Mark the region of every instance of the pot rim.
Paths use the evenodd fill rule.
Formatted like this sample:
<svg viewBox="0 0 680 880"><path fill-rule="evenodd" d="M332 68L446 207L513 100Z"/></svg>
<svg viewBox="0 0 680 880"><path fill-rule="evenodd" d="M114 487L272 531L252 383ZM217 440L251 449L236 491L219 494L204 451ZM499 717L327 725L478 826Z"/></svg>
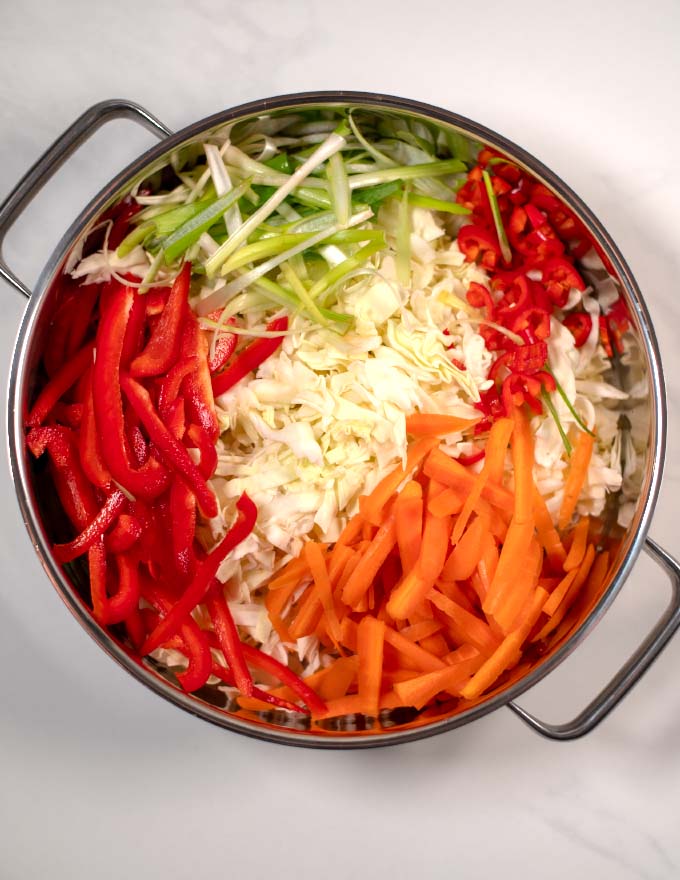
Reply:
<svg viewBox="0 0 680 880"><path fill-rule="evenodd" d="M642 548L657 499L663 470L666 435L666 405L664 381L657 340L646 305L633 274L609 233L580 197L558 176L526 150L491 129L454 112L415 100L369 92L345 91L314 91L281 95L241 104L193 123L157 143L122 170L94 197L64 233L40 274L21 322L13 354L8 390L8 445L12 476L23 519L37 555L60 597L85 630L115 661L155 693L188 712L220 726L249 736L282 744L321 748L368 748L408 742L442 733L477 719L517 698L556 668L590 632L615 599ZM376 111L384 110L410 113L453 126L461 132L513 156L548 185L575 211L608 256L629 300L634 306L649 365L651 437L643 503L638 511L638 526L630 537L618 571L596 605L565 642L521 678L497 694L461 713L413 728L388 730L377 733L349 732L310 733L239 718L179 690L142 661L133 659L108 632L97 624L54 559L33 496L23 437L22 406L27 381L26 358L38 323L45 296L68 251L86 227L141 172L170 151L210 129L252 115L297 107L348 104Z"/></svg>

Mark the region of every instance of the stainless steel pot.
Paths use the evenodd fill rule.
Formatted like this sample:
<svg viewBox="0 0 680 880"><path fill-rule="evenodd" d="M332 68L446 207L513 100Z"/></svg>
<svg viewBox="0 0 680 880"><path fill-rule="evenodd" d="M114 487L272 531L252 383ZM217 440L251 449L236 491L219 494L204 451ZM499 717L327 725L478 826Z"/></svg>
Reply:
<svg viewBox="0 0 680 880"><path fill-rule="evenodd" d="M16 277L0 256L0 275L29 300L18 335L11 368L8 400L9 452L17 496L28 532L49 578L71 612L105 651L146 686L185 710L234 731L280 743L327 748L372 747L418 739L461 726L505 704L536 731L552 739L564 740L578 737L594 729L642 676L680 625L680 565L646 536L662 476L666 426L666 409L662 371L654 332L638 286L616 245L592 212L556 175L521 148L475 122L430 105L382 95L350 92L319 92L283 96L243 105L202 120L175 134L137 104L120 100L105 101L90 108L67 129L31 168L0 207L0 249L7 230L46 181L77 148L103 124L116 118L126 118L156 133L162 141L117 175L82 212L59 242L32 292ZM283 717L285 713L263 715L238 709L217 689L189 696L176 685L172 671L134 657L125 642L93 621L77 577L68 578L50 551L57 522L45 502L34 467L26 453L22 420L31 396L38 360L55 302L53 283L73 245L107 208L172 152L225 124L299 107L350 105L376 113L402 114L431 122L498 149L540 179L576 212L610 263L612 275L626 299L635 323L649 388L649 439L638 505L630 528L619 543L610 579L602 595L570 631L541 656L532 657L499 690L463 711L455 707L438 715L411 717L396 712L382 718L379 727L351 717L322 729L308 730L302 720ZM671 579L672 600L656 626L608 685L572 722L549 725L523 710L514 700L550 672L578 645L611 605L643 547L660 565Z"/></svg>

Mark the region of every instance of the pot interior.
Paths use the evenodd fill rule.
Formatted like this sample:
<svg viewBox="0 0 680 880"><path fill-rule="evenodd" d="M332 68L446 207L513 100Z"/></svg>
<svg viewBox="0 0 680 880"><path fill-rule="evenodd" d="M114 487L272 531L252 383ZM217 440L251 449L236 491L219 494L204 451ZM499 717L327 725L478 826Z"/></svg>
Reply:
<svg viewBox="0 0 680 880"><path fill-rule="evenodd" d="M174 136L170 148L157 147L142 168L123 174L97 210L52 260L57 269L43 277L42 287L29 308L15 356L14 434L11 457L19 476L20 494L28 525L47 571L66 603L102 647L151 688L197 715L238 731L284 742L315 745L374 745L427 735L464 723L510 700L545 674L571 650L612 601L639 549L655 499L660 474L663 439L663 399L655 340L645 308L634 281L613 242L585 206L558 178L519 148L479 126L443 111L390 99L372 100L363 96L353 103L355 118L362 129L379 131L386 121L400 123L411 132L414 144L422 137L436 143L439 157L454 156L472 161L482 145L489 146L531 174L574 210L586 229L592 245L578 268L600 299L622 294L631 320L624 355L614 355L606 380L626 394L605 403L619 436L612 452L621 463L624 483L593 513L600 548L610 551L605 586L594 593L584 590L561 623L547 638L529 646L520 665L502 677L496 687L473 703L453 698L421 712L411 708L382 711L379 717L343 716L310 725L309 719L280 710L261 712L241 708L229 689L215 682L188 696L177 684L178 667L154 659L139 660L120 626L106 631L95 623L90 613L87 565L83 558L62 567L55 562L49 547L72 538L71 527L60 508L47 462L27 455L22 439L21 414L26 412L45 378L39 360L60 304L59 272L76 248L93 249L103 233L98 226L107 207L136 185L156 189L170 154L178 167L189 165L202 153L204 144L219 139L228 131L233 143L246 143L266 157L270 146L261 121L266 117L272 135L304 124L310 112L323 108L328 120L338 120L348 106L346 97L281 100L278 109L270 101L243 115L237 110L192 127L187 135Z"/></svg>

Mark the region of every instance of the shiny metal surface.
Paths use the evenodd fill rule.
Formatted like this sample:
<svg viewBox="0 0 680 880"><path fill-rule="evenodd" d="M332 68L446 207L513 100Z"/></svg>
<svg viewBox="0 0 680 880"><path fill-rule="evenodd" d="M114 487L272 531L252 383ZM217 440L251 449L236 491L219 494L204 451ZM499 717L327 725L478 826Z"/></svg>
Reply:
<svg viewBox="0 0 680 880"><path fill-rule="evenodd" d="M187 711L219 725L244 734L286 744L328 748L372 747L414 740L458 727L512 701L554 669L585 637L614 600L644 544L662 476L666 426L666 408L663 379L655 335L638 286L615 243L590 210L567 185L526 151L473 121L430 105L381 95L345 92L319 92L279 97L244 105L202 120L173 135L143 155L111 181L69 228L42 272L23 319L13 358L9 389L9 451L17 495L27 529L44 568L64 602L98 644L119 663L152 690ZM22 413L30 396L41 341L50 312L50 288L70 247L108 205L118 198L170 152L220 126L264 113L309 106L340 105L356 106L374 112L402 113L434 121L504 152L546 184L577 213L610 262L633 315L645 359L649 385L650 429L646 468L634 521L622 544L614 577L595 606L564 641L515 681L465 711L431 719L384 719L391 727L375 732L366 724L349 720L344 730L305 730L296 722L273 716L266 718L233 713L193 695L187 695L171 683L172 672L158 670L130 655L122 643L95 623L82 597L51 556L51 543L40 508L40 498L23 443ZM633 670L625 668L586 710L590 731L625 694L658 654L678 625L677 594L670 619L667 613L637 654ZM0 241L10 221L30 199L49 165L44 156L21 182L22 194L9 196L16 208L0 215ZM516 712L541 733L549 736L551 728L514 706ZM658 552L665 564L677 574L677 565L662 551ZM162 132L166 129L143 110L143 117Z"/></svg>

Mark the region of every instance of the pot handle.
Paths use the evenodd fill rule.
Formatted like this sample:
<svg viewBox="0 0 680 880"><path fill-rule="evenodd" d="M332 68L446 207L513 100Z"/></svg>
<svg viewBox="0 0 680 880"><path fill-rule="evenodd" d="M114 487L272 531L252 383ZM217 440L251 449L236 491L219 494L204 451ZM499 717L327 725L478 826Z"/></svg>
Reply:
<svg viewBox="0 0 680 880"><path fill-rule="evenodd" d="M640 646L609 683L581 713L572 721L560 724L550 724L542 721L511 701L508 705L520 718L537 732L550 739L564 741L578 738L592 731L633 687L661 652L680 625L680 564L648 537L645 543L646 552L659 563L670 578L672 591L671 599L662 617Z"/></svg>
<svg viewBox="0 0 680 880"><path fill-rule="evenodd" d="M121 118L129 119L138 123L162 139L173 133L154 116L136 103L121 99L112 99L95 104L87 110L65 131L55 141L25 174L0 206L0 276L26 297L30 297L31 291L8 267L2 255L2 247L6 233L40 189L53 175L77 148L83 143L106 122Z"/></svg>

